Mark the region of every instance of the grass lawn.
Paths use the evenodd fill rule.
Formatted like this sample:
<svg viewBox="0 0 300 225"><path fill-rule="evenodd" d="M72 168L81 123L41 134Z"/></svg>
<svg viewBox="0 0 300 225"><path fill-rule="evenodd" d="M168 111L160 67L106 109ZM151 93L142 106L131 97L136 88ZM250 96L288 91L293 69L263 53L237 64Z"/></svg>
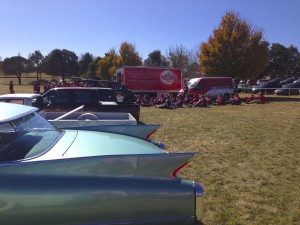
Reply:
<svg viewBox="0 0 300 225"><path fill-rule="evenodd" d="M182 177L200 182L205 189L204 206L203 216L201 222L208 225L223 224L299 224L300 218L300 96L286 97L278 97L271 95L267 95L268 103L263 105L217 106L212 106L208 108L183 108L171 110L161 109L153 107L141 109L141 122L148 124L161 124L162 126L151 138L165 143L168 151L173 152L200 152L182 171ZM0 94L8 93L8 87L9 79L0 79ZM15 92L32 92L32 85L15 85ZM27 84L28 80L24 78L22 83ZM13 83L18 84L15 78Z"/></svg>
<svg viewBox="0 0 300 225"><path fill-rule="evenodd" d="M268 97L269 103L262 105L249 105L243 104L239 106L212 106L208 108L184 108L172 110L153 108L142 108L141 121L145 123L161 124L163 126L151 137L156 140L164 142L170 152L190 151L199 153L184 170L181 175L185 178L200 182L205 188L203 224L299 224L300 216L300 97L295 97L277 99Z"/></svg>

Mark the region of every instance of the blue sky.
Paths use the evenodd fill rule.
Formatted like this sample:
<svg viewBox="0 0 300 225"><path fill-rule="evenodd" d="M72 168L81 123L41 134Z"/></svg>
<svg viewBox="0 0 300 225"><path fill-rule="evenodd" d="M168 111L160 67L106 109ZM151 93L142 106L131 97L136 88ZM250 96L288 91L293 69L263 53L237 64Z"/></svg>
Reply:
<svg viewBox="0 0 300 225"><path fill-rule="evenodd" d="M253 26L264 30L264 38L271 43L279 43L287 47L294 44L300 52L300 0L175 0L0 0L1 11L0 16L0 56L2 60L8 57L15 56L19 54L25 58L36 50L40 50L42 54L46 55L56 48L72 50L79 56L87 51L95 56L104 56L104 53L113 48L118 51L121 43L125 41L135 45L136 49L145 60L149 53L155 50L159 50L165 55L170 46L181 45L188 49L194 49L199 47L201 43L207 41L213 30L219 26L222 17L230 10L239 13L241 18L251 22Z"/></svg>

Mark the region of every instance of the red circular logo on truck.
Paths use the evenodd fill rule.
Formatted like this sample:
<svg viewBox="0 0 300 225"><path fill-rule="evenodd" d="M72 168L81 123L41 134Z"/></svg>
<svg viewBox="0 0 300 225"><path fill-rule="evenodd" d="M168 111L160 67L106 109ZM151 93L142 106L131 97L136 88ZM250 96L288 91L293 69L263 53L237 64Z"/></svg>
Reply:
<svg viewBox="0 0 300 225"><path fill-rule="evenodd" d="M166 70L162 72L160 76L161 81L166 84L170 84L169 85L173 83L176 79L176 78L175 74L171 71L170 70Z"/></svg>

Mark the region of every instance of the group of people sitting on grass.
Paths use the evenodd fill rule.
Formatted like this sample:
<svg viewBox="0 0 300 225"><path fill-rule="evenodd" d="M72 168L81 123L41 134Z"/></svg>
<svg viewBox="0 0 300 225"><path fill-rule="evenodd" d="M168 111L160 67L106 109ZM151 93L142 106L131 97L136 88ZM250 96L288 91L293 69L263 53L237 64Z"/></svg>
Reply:
<svg viewBox="0 0 300 225"><path fill-rule="evenodd" d="M148 107L153 106L160 108L173 109L181 107L208 107L209 105L213 105L220 106L229 104L234 105L241 105L243 102L247 104L264 104L266 101L265 96L262 94L256 97L253 93L250 97L241 98L238 93L230 95L229 99L225 99L220 93L217 98L213 99L209 94L205 95L197 94L199 95L189 95L191 94L174 96L166 95L166 96L162 94L161 96L155 98L153 97L137 95L136 100L137 103L144 107Z"/></svg>
<svg viewBox="0 0 300 225"><path fill-rule="evenodd" d="M258 97L255 97L253 93L250 97L247 97L243 99L246 104L254 104L252 103L261 104L265 104L266 100L265 96L263 94L262 92Z"/></svg>

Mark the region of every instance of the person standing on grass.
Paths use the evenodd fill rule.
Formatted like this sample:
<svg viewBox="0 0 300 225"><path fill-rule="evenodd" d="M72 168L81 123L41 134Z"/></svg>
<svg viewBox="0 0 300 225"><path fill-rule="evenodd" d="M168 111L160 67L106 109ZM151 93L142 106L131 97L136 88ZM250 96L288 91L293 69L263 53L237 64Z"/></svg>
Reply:
<svg viewBox="0 0 300 225"><path fill-rule="evenodd" d="M9 84L9 88L10 94L11 94L15 93L14 89L14 85L12 79Z"/></svg>

